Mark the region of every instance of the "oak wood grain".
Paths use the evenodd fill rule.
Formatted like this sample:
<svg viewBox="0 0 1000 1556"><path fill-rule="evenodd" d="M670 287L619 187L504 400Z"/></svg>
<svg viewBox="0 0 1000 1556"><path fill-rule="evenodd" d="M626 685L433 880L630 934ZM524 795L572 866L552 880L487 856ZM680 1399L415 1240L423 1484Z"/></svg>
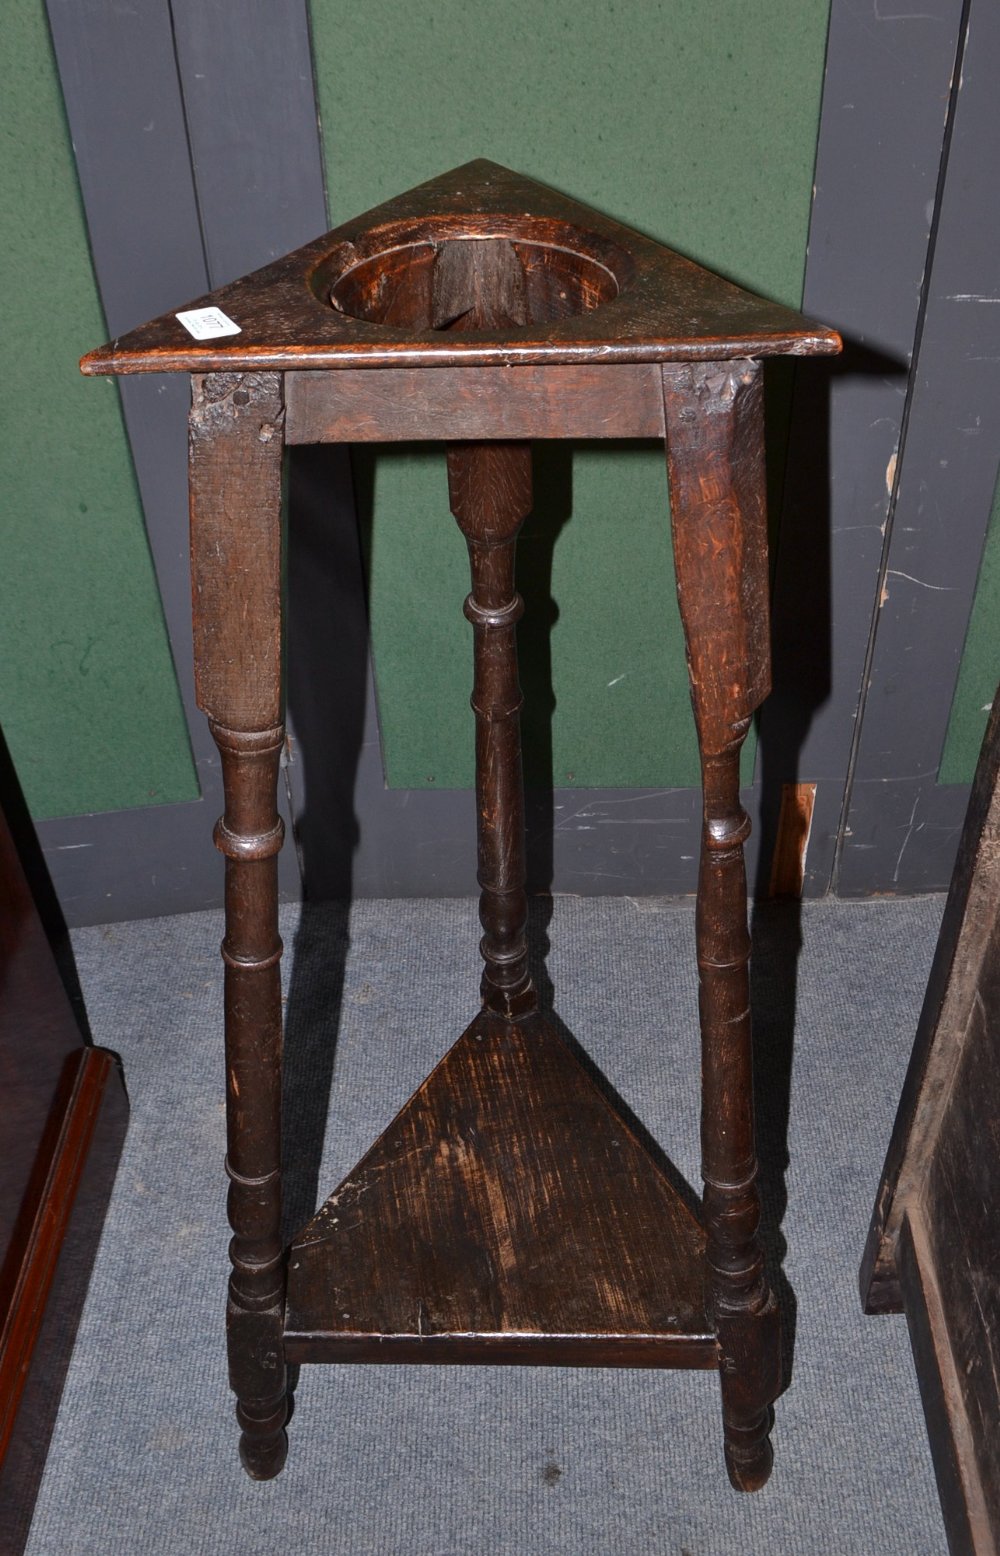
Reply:
<svg viewBox="0 0 1000 1556"><path fill-rule="evenodd" d="M84 373L253 371L356 366L433 366L677 361L836 353L841 346L837 333L727 282L649 238L493 162L482 160L466 164L342 225L290 255L183 307L218 307L240 328L240 335L196 343L171 312L84 357ZM458 333L430 328L429 302L436 251L448 242L499 238L518 247L536 303L534 317L524 324ZM350 304L350 278L364 265L373 271L367 290L394 296L396 275L424 275L428 327L420 328L417 306L408 297L397 322L388 301L379 322L354 316L331 303L331 293ZM560 316L560 292L571 296L572 308ZM410 248L402 273L396 255Z"/></svg>
<svg viewBox="0 0 1000 1556"><path fill-rule="evenodd" d="M284 738L282 675L282 521L283 402L280 377L268 374L229 374L196 380L189 424L191 548L197 698L207 716L222 762L225 810L214 831L215 844L225 856L225 1003L228 1211L233 1232L227 1322L230 1382L237 1397L242 1462L253 1479L268 1479L280 1472L286 1453L286 1369L280 1340L284 1292L284 1250L281 1237L281 1078L282 1020L277 863L284 828L275 801Z"/></svg>
<svg viewBox="0 0 1000 1556"><path fill-rule="evenodd" d="M749 957L744 846L751 824L740 800L739 757L752 715L769 690L768 577L763 451L763 413L760 364L748 362L664 368L663 375L675 569L702 769L703 818L696 919L702 1061L702 1167L711 1310L718 1336L727 1468L736 1489L756 1490L771 1472L770 1407L781 1386L779 1311L766 1277L758 1230L760 1217L754 1125Z"/></svg>
<svg viewBox="0 0 1000 1556"><path fill-rule="evenodd" d="M281 532L280 509L284 411L281 376L273 374L220 374L194 379L189 431L189 486L196 693L199 707L218 723L235 731L277 726L281 716Z"/></svg>
<svg viewBox="0 0 1000 1556"><path fill-rule="evenodd" d="M442 367L429 372L416 368L386 368L377 372L346 368L336 373L290 372L285 375L287 416L286 443L297 444L336 441L357 442L503 439L507 440L664 438L662 391L659 370L655 364L585 364L577 366L480 367L472 379L467 369Z"/></svg>
<svg viewBox="0 0 1000 1556"><path fill-rule="evenodd" d="M285 1347L290 1360L458 1360L631 1366L717 1366L715 1338L704 1307L704 1234L670 1182L553 1028L537 1015L513 1022L483 1011L353 1171L295 1240L290 1255Z"/></svg>
<svg viewBox="0 0 1000 1556"><path fill-rule="evenodd" d="M778 1315L758 1246L743 842L750 826L739 802L739 748L769 684L768 576L760 357L836 353L837 334L730 284L651 240L493 163L475 162L428 182L203 300L234 320L239 333L196 344L169 314L85 357L85 373L190 371L196 374L191 427L192 568L198 693L222 755L227 805L215 839L227 858L226 1009L231 1246L230 1365L248 1470L275 1475L284 1459L285 1360L570 1362L579 1365L719 1367L727 1466L737 1489L756 1490L770 1473L769 1407L779 1388ZM281 745L281 443L419 438L446 443L450 505L469 547L472 588L464 610L473 627L483 1012L293 1245L287 1289L279 1235L281 1018L274 860L282 835L273 799ZM704 817L697 925L702 1043L704 1230L653 1150L641 1143L536 1006L527 964L516 622L523 608L514 585L515 536L531 505L530 437L666 434L674 550L703 773Z"/></svg>

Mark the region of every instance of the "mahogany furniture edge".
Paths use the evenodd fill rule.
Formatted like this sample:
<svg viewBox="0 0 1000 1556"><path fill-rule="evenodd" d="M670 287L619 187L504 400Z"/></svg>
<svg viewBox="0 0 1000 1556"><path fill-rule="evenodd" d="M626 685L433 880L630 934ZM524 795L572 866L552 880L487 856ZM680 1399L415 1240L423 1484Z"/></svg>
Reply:
<svg viewBox="0 0 1000 1556"><path fill-rule="evenodd" d="M39 1156L32 1199L34 1211L0 1331L0 1462L4 1458L14 1429L17 1411L30 1370L58 1264L96 1128L109 1088L119 1084L117 1058L106 1049L81 1046L68 1057L60 1101L48 1132L51 1143Z"/></svg>
<svg viewBox="0 0 1000 1556"><path fill-rule="evenodd" d="M128 1104L117 1058L107 1050L86 1044L50 941L65 931L49 901L41 855L1 737L0 772L5 810L0 812L0 1041L4 1085L0 1101L0 1503L3 1514L0 1542L5 1556L17 1556L25 1544L127 1123Z"/></svg>

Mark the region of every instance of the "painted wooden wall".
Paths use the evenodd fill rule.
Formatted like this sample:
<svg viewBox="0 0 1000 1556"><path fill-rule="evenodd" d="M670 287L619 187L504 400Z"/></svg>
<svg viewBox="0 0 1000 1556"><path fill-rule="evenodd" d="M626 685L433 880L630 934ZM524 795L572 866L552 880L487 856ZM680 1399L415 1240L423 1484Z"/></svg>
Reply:
<svg viewBox="0 0 1000 1556"><path fill-rule="evenodd" d="M0 720L35 817L186 800L198 794L189 744L117 391L113 386L95 396L75 372L78 355L106 331L91 262L73 152L44 11L38 0L10 0L3 17L7 75L0 101L0 191L4 286L4 371L0 385L0 483L5 494L0 529Z"/></svg>
<svg viewBox="0 0 1000 1556"><path fill-rule="evenodd" d="M219 797L215 757L192 705L184 549L183 384L164 379L124 385L122 401L141 509L111 388L75 381L71 362L104 334L85 241L110 331L129 327L306 240L326 225L470 155L490 154L632 222L764 292L798 301L848 338L842 365L771 389L776 689L764 714L746 796L767 854L785 784L817 785L805 891L927 890L946 882L991 662L992 544L970 620L997 466L988 434L942 495L962 573L941 640L934 732L921 758L937 819L921 829L900 786L883 816L863 713L873 687L890 754L908 749L892 713L893 659L910 651L887 624L908 609L891 582L919 525L900 505L919 487L913 419L935 414L927 390L960 379L961 362L933 364L935 266L949 258L952 291L995 295L982 278L963 281L963 202L948 169L980 86L960 65L969 20L981 28L977 59L1000 58L979 0L927 0L918 13L831 2L798 4L662 3L619 11L598 4L369 6L355 18L326 0L240 0L238 28L228 3L47 0L56 64L35 6L16 0L13 37L31 78L25 93L67 238L54 261L44 203L23 171L10 197L26 213L12 233L26 339L34 277L68 306L39 336L46 368L15 397L24 461L14 465L8 597L23 616L9 631L3 715L38 815L45 845L71 920L123 917L215 902L221 881L207 840ZM358 462L353 486L343 460L321 450L298 453L290 471L290 749L285 786L301 850L283 857L285 894L298 892L298 861L314 893L468 891L472 886L468 779L468 670L462 549L448 517L440 459L411 453ZM575 891L684 891L693 888L699 807L666 530L665 480L659 450L540 451L542 505L525 542L522 584L536 613L524 628L530 775L555 787L531 811L535 884ZM78 529L84 480L112 512ZM72 624L64 665L47 660L62 620ZM141 522L143 512L163 607L159 614ZM57 67L70 128L58 116ZM40 518L52 533L31 545Z"/></svg>
<svg viewBox="0 0 1000 1556"><path fill-rule="evenodd" d="M530 0L490 7L454 0L376 1L353 13L331 0L312 0L312 22L329 204L334 224L473 156L484 155L550 183L764 294L796 307L801 304L829 0L766 0L617 7L602 0ZM673 576L662 448L580 446L537 456L540 499L520 545L520 584L530 609L521 635L527 699L525 726L527 776L588 788L696 784L699 776ZM400 788L457 787L472 782L472 726L468 700L468 628L460 612L467 586L465 550L448 517L442 456L402 451L375 457L360 518L371 529L369 582L373 651L388 782ZM546 686L530 675L544 663Z"/></svg>

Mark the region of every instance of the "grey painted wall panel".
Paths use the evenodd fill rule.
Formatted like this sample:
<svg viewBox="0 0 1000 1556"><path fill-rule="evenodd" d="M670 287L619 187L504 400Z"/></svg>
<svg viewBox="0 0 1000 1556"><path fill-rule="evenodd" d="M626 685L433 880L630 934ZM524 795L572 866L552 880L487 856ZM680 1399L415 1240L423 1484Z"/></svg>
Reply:
<svg viewBox="0 0 1000 1556"><path fill-rule="evenodd" d="M116 334L207 290L208 282L169 7L165 0L145 0L127 8L106 0L77 5L70 0L50 0L48 13L85 207L95 270L109 329ZM42 822L38 829L53 881L71 925L182 910L221 901L222 864L211 845L211 828L223 805L218 759L204 719L194 706L187 548L186 419L189 391L185 379L158 376L121 381L123 409L203 798L191 803ZM298 873L293 853L286 851L281 865L284 894L298 893Z"/></svg>
<svg viewBox="0 0 1000 1556"><path fill-rule="evenodd" d="M85 207L96 273L110 332L120 333L177 304L179 284L188 297L203 287L205 275L195 194L186 152L187 136L177 77L169 6L162 0L143 0L126 7L109 0L47 0L47 7Z"/></svg>
<svg viewBox="0 0 1000 1556"><path fill-rule="evenodd" d="M806 309L841 327L856 344L842 368L801 370L793 415L791 465L775 587L777 691L761 720L760 767L772 812L783 781L820 779L806 890L828 889L883 548L890 462L902 422L907 360L912 349L961 8L957 0L928 0L918 14L879 14L845 0L834 0L806 284ZM102 291L115 330L132 325L302 242L327 225L304 0L247 3L234 30L230 7L187 0L147 0L125 13L110 0L49 2ZM290 708L293 737L288 777L309 887L314 895L472 891L474 802L470 793L387 791L383 780L352 495L344 454L328 449L295 451L290 476ZM51 836L53 869L72 872L73 921L200 905L221 889L221 872L206 839L219 785L215 754L191 699L186 535L176 516L184 503L183 418L186 389L180 382L150 380L125 387L126 412L205 802L162 809L144 830L139 812L60 823ZM700 810L696 791L556 791L551 832L545 800L529 805L534 878L561 891L689 892L695 885ZM156 891L128 885L129 857L145 835L156 853ZM284 891L297 891L295 859L288 849L282 858ZM88 889L74 855L91 854ZM760 783L747 805L758 810Z"/></svg>
<svg viewBox="0 0 1000 1556"><path fill-rule="evenodd" d="M877 598L895 455L903 422L909 362L914 348L945 128L945 115L960 33L962 0L929 0L918 7L877 7L836 0L832 9L803 309L842 330L847 347L842 361L799 373L791 430L791 454L774 591L775 689L761 722L761 763L772 770L772 793L784 782L819 781L807 863L807 894L829 890L841 820L841 803L861 699L864 666ZM826 422L828 468L816 467Z"/></svg>
<svg viewBox="0 0 1000 1556"><path fill-rule="evenodd" d="M242 0L238 8L212 0L171 0L177 55L210 284L213 288L259 267L321 234L328 228L314 92L306 0Z"/></svg>
<svg viewBox="0 0 1000 1556"><path fill-rule="evenodd" d="M972 0L927 299L899 475L867 703L839 875L841 892L939 890L947 886L969 791L966 785L935 785L995 487L1000 442L1000 298L995 172L1000 156L1000 119L996 111L996 79L1000 66L1000 11L987 0ZM1000 680L1000 634L997 630L997 676Z"/></svg>

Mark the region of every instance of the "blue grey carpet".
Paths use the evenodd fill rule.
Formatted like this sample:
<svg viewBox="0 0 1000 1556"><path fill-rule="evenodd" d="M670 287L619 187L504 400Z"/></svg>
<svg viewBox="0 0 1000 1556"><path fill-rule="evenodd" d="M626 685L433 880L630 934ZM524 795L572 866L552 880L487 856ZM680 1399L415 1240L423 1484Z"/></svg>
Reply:
<svg viewBox="0 0 1000 1556"><path fill-rule="evenodd" d="M226 1247L219 915L201 914L90 929L73 936L95 1040L122 1053L132 1104L131 1125L29 1540L28 1556L279 1556L557 1556L633 1552L680 1556L943 1556L946 1548L904 1319L862 1317L855 1276L938 929L942 899L806 905L795 972L796 910L761 914L755 929L755 991L767 1238L793 1335L790 1387L777 1405L774 1476L763 1492L746 1498L730 1490L723 1467L717 1383L711 1374L512 1368L311 1367L300 1373L286 1470L274 1483L252 1484L240 1470L221 1338ZM339 909L285 910L290 1218L300 1222L346 1173L476 1010L476 904L465 901L358 902L347 924ZM546 962L558 1014L691 1183L698 1183L698 1060L692 905L659 900L555 899Z"/></svg>

